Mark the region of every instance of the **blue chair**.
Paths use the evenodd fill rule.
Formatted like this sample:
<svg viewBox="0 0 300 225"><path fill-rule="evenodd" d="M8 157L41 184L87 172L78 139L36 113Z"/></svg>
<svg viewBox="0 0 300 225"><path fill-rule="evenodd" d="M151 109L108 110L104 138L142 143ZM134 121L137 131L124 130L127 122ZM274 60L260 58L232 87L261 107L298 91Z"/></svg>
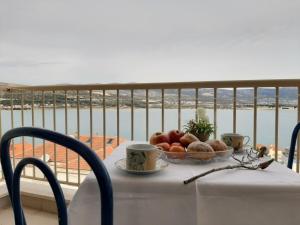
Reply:
<svg viewBox="0 0 300 225"><path fill-rule="evenodd" d="M86 145L75 139L59 133L39 128L25 127L13 129L4 134L1 140L0 150L1 164L6 183L14 213L15 223L17 225L26 225L26 220L23 213L20 198L20 178L22 171L27 164L31 164L39 168L43 173L49 182L55 197L58 213L58 217L59 225L67 225L68 221L66 204L62 190L57 180L48 165L39 159L29 157L21 160L17 165L14 172L11 164L10 153L10 143L13 138L24 136L33 137L43 139L65 147L77 153L89 164L95 175L100 189L101 204L101 208L98 213L101 213L101 225L113 225L113 192L110 177L104 165L95 153Z"/></svg>
<svg viewBox="0 0 300 225"><path fill-rule="evenodd" d="M287 167L291 169L292 169L294 157L295 150L297 138L298 137L298 133L300 129L300 123L298 123L295 127L293 131L291 141L290 148L289 152L288 163Z"/></svg>

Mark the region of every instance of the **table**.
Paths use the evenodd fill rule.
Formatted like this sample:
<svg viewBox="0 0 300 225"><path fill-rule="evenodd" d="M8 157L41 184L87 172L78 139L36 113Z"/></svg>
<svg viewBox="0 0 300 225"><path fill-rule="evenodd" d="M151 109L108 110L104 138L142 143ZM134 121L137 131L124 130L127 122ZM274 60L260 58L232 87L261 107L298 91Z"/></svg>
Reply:
<svg viewBox="0 0 300 225"><path fill-rule="evenodd" d="M114 191L114 224L119 225L196 225L283 225L298 225L300 221L300 176L279 163L274 163L264 171L255 171L238 169L216 172L187 185L182 184L184 180L212 168L230 164L235 162L218 162L203 164L170 164L165 170L155 174L144 176L131 175L118 170L114 165L115 161L125 157L126 143L119 146L104 162L111 177ZM90 173L80 186L70 205L69 210L70 225L100 225L100 200L98 188L94 174Z"/></svg>

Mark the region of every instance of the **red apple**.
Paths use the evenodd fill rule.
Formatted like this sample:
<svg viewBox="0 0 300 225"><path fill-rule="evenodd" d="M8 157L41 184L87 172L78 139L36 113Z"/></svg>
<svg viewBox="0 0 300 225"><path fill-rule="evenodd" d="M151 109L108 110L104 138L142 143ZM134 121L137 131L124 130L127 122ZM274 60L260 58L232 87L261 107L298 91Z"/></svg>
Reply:
<svg viewBox="0 0 300 225"><path fill-rule="evenodd" d="M160 148L164 151L169 151L170 148L170 144L166 142L164 142L162 143L156 144L156 146Z"/></svg>
<svg viewBox="0 0 300 225"><path fill-rule="evenodd" d="M165 142L169 143L169 136L166 134L161 132L157 132L153 134L150 138L150 144L154 145Z"/></svg>
<svg viewBox="0 0 300 225"><path fill-rule="evenodd" d="M179 142L180 142L180 138L185 134L181 131L177 130L171 130L171 132L170 130L168 134L170 142L170 143Z"/></svg>

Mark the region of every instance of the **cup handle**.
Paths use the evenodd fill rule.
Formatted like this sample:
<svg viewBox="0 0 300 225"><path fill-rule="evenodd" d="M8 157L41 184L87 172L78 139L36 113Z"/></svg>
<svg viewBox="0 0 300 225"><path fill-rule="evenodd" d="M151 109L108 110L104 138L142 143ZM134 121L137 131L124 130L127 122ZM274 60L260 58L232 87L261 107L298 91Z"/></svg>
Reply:
<svg viewBox="0 0 300 225"><path fill-rule="evenodd" d="M248 139L247 140L244 144L245 145L247 145L250 141L250 137L249 136L245 136L243 137Z"/></svg>

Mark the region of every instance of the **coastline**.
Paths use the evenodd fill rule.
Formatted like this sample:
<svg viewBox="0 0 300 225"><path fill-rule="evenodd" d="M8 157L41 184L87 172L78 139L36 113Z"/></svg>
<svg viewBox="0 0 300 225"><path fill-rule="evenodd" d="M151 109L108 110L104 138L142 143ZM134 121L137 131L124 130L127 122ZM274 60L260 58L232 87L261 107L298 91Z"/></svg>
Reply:
<svg viewBox="0 0 300 225"><path fill-rule="evenodd" d="M29 110L33 109L32 108L31 106L24 106L23 108L19 105L13 105L12 107L10 106L0 106L0 110L4 110L9 111L13 110L14 111ZM263 105L261 106L257 105L257 109L260 110L273 110L277 107L273 106L269 106ZM279 109L286 110L297 110L298 106L280 106ZM54 109L54 106L43 106L45 107L39 106L34 106L33 108L36 109ZM236 109L245 110L253 110L254 107L245 106L247 107L245 107L237 106ZM217 106L217 109L233 110L233 107L229 107ZM181 105L181 109L195 109L195 107L191 106L187 106ZM119 109L126 109L131 110L131 106L120 106ZM148 108L151 109L160 109L163 107L159 106L152 106ZM168 107L164 106L164 110L171 109L178 109L178 107ZM90 106L79 106L80 109L90 109ZM61 105L59 106L55 106L55 109L63 109L66 107ZM136 106L134 106L134 109L146 109L146 107ZM117 107L109 106L104 107L107 109L117 109ZM94 106L91 108L96 109L103 109L103 107L99 106ZM67 108L73 109L77 109L77 106L67 106ZM201 108L208 109L214 109L214 107L208 106L204 107Z"/></svg>

